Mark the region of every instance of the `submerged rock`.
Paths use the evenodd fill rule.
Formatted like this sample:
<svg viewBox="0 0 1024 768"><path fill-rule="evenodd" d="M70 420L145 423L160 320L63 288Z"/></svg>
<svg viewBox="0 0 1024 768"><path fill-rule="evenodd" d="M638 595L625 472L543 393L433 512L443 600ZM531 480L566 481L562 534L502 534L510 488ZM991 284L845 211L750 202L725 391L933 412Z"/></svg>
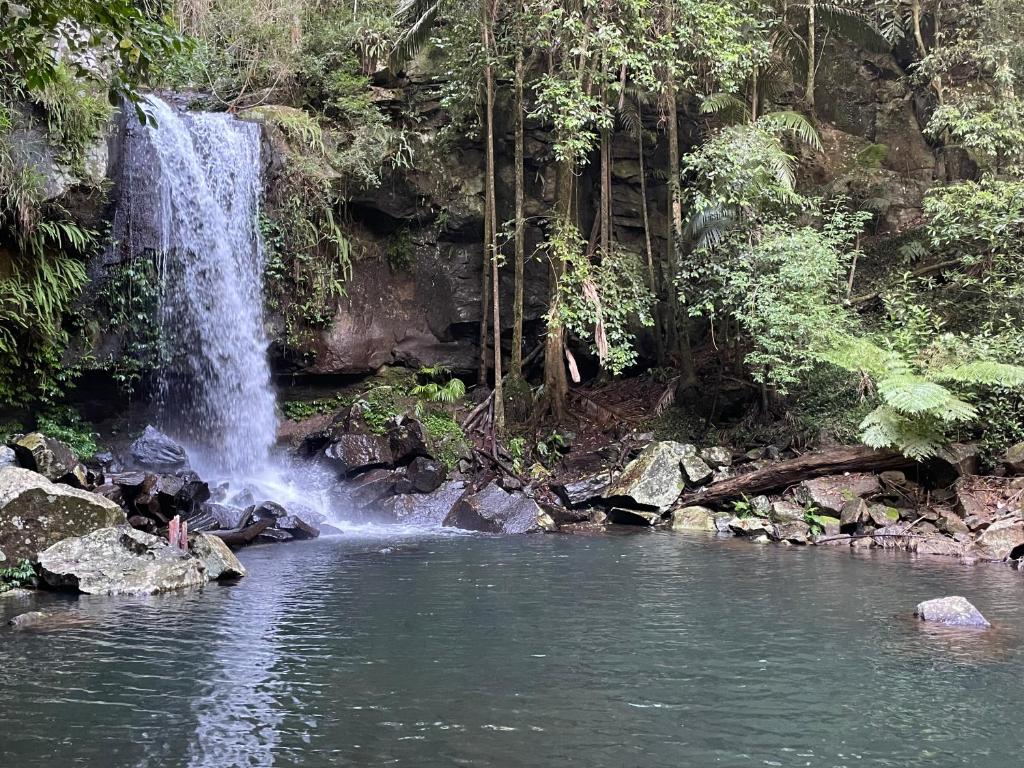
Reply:
<svg viewBox="0 0 1024 768"><path fill-rule="evenodd" d="M66 538L87 534L98 529L125 523L127 518L120 506L105 497L66 485L52 483L40 474L21 468L7 467L0 470L0 549L12 560L35 557L37 553Z"/></svg>
<svg viewBox="0 0 1024 768"><path fill-rule="evenodd" d="M147 425L142 435L131 445L131 456L135 464L140 467L162 472L170 472L184 468L188 465L188 458L185 449L174 440L151 425Z"/></svg>
<svg viewBox="0 0 1024 768"><path fill-rule="evenodd" d="M478 493L462 497L454 506L443 522L444 526L488 533L516 534L536 532L552 527L550 518L534 500L520 494L510 494L493 482Z"/></svg>
<svg viewBox="0 0 1024 768"><path fill-rule="evenodd" d="M61 540L39 555L39 565L44 581L53 588L70 589L89 594L122 595L157 593L202 585L215 578L244 575L245 571L223 543L207 541L205 533L195 536L188 553L173 548L164 539L124 526L100 529L85 536Z"/></svg>
<svg viewBox="0 0 1024 768"><path fill-rule="evenodd" d="M915 607L914 615L924 621L953 626L987 627L991 626L978 609L962 596L950 596L922 602Z"/></svg>
<svg viewBox="0 0 1024 768"><path fill-rule="evenodd" d="M603 499L627 500L641 507L653 508L664 513L680 495L685 487L681 465L684 458L695 456L692 447L669 441L653 443L646 447L636 459L628 464L623 472L610 487L605 490Z"/></svg>

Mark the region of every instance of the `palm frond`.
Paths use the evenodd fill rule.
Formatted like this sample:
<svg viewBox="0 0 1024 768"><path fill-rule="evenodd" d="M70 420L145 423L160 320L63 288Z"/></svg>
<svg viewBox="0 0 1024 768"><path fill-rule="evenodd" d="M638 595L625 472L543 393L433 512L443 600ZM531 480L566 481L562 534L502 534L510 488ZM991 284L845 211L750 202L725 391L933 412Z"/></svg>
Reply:
<svg viewBox="0 0 1024 768"><path fill-rule="evenodd" d="M777 134L785 134L802 143L818 151L822 149L821 141L816 129L806 117L798 112L788 110L768 113L757 120L757 124L765 129Z"/></svg>
<svg viewBox="0 0 1024 768"><path fill-rule="evenodd" d="M396 19L402 31L395 43L391 53L391 67L397 68L414 57L428 42L440 9L441 0L403 0L396 13Z"/></svg>
<svg viewBox="0 0 1024 768"><path fill-rule="evenodd" d="M702 101L700 108L701 114L721 116L728 123L740 123L749 121L749 108L746 102L737 96L729 93L719 92L709 96Z"/></svg>

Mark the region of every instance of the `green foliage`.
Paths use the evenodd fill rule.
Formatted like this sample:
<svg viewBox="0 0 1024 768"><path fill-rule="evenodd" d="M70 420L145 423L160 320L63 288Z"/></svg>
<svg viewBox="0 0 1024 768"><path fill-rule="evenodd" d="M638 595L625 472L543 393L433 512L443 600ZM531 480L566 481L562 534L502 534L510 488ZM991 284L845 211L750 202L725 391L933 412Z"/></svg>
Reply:
<svg viewBox="0 0 1024 768"><path fill-rule="evenodd" d="M92 425L84 421L77 411L68 405L51 409L37 417L37 429L44 434L68 444L82 460L87 460L93 457L99 449L97 442L98 435Z"/></svg>
<svg viewBox="0 0 1024 768"><path fill-rule="evenodd" d="M387 242L386 255L387 261L392 271L397 272L408 271L415 263L415 249L410 230L404 227L390 235Z"/></svg>
<svg viewBox="0 0 1024 768"><path fill-rule="evenodd" d="M427 380L415 386L409 391L412 396L420 398L428 402L435 402L449 404L454 404L465 396L466 390L464 382L458 378L448 378L452 374L448 368L441 365L421 368L418 373L419 378ZM447 377L448 381L442 381Z"/></svg>
<svg viewBox="0 0 1024 768"><path fill-rule="evenodd" d="M114 380L125 393L132 394L151 372L160 369L164 362L166 347L158 320L159 302L159 280L154 263L146 258L112 267L108 272L87 312L83 312L84 331L95 349L104 334L113 335L119 339L119 349L93 361L92 365L110 372Z"/></svg>
<svg viewBox="0 0 1024 768"><path fill-rule="evenodd" d="M424 415L421 420L429 436L431 450L437 460L442 462L450 472L456 469L460 460L468 450L466 436L458 422L448 413L433 411Z"/></svg>
<svg viewBox="0 0 1024 768"><path fill-rule="evenodd" d="M318 416L337 412L339 409L351 404L352 398L343 394L328 398L320 398L309 400L293 400L285 401L281 404L281 408L286 418L296 421L300 421Z"/></svg>
<svg viewBox="0 0 1024 768"><path fill-rule="evenodd" d="M27 559L21 559L16 566L0 569L0 593L33 584L36 575L33 564Z"/></svg>
<svg viewBox="0 0 1024 768"><path fill-rule="evenodd" d="M604 368L616 376L635 363L637 358L634 328L654 326L651 311L654 300L646 284L645 266L637 255L618 248L594 261L587 256L574 227L565 235L556 235L550 246L565 267L558 287L561 297L558 307L561 323L579 337L592 340L594 350Z"/></svg>
<svg viewBox="0 0 1024 768"><path fill-rule="evenodd" d="M911 359L890 348L884 348L860 337L839 342L824 358L840 367L864 375L867 382L876 388L881 404L865 418L861 426L863 441L873 448L895 448L911 458L926 458L935 455L954 438L956 428L978 422L979 410L972 402L972 387L1024 388L1024 367L985 360L963 361L971 351L963 341L945 333Z"/></svg>
<svg viewBox="0 0 1024 768"><path fill-rule="evenodd" d="M23 0L18 3L3 3L0 7L0 85L7 83L18 89L25 89L39 93L58 86L68 68L78 78L90 80L106 89L113 104L123 97L136 106L140 119L145 119L136 86L155 70L157 63L182 54L187 48L185 41L159 14L162 4L136 3L131 0ZM60 58L54 55L53 46L58 38L66 51ZM61 34L69 29L77 30L76 34Z"/></svg>
<svg viewBox="0 0 1024 768"><path fill-rule="evenodd" d="M65 165L75 174L83 173L86 153L89 147L101 139L108 128L115 109L96 92L94 83L74 77L65 65L55 68L53 78L39 91L33 93L34 99L46 112L48 141L58 152L58 161Z"/></svg>

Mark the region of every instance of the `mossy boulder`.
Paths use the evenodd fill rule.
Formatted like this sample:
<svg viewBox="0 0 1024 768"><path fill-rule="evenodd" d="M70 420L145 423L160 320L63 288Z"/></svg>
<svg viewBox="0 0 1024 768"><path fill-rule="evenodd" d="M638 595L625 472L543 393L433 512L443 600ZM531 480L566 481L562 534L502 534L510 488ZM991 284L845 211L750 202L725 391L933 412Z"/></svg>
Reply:
<svg viewBox="0 0 1024 768"><path fill-rule="evenodd" d="M683 460L695 457L693 447L670 441L650 443L637 458L628 464L623 472L603 494L603 498L623 502L629 502L642 508L651 508L664 512L675 502L684 489Z"/></svg>
<svg viewBox="0 0 1024 768"><path fill-rule="evenodd" d="M7 467L0 470L0 548L13 562L23 558L35 558L38 553L65 538L86 535L98 529L123 524L126 519L122 508L105 497L66 485L52 483L40 474L23 468Z"/></svg>
<svg viewBox="0 0 1024 768"><path fill-rule="evenodd" d="M670 526L672 530L683 531L704 531L713 532L717 530L715 519L716 515L713 511L705 507L693 506L672 511Z"/></svg>
<svg viewBox="0 0 1024 768"><path fill-rule="evenodd" d="M12 446L21 467L39 473L49 480L62 482L77 486L82 485L85 478L85 470L73 449L65 443L34 431L18 439Z"/></svg>

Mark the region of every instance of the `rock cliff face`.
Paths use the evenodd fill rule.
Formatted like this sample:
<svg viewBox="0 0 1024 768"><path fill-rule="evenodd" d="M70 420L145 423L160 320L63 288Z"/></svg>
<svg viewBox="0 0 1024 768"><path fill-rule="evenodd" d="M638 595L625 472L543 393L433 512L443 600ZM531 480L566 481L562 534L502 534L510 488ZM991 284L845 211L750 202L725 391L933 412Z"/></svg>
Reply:
<svg viewBox="0 0 1024 768"><path fill-rule="evenodd" d="M446 145L436 140L449 119L437 100L437 82L426 75L418 75L377 90L379 105L405 127L416 150L414 168L389 169L378 189L350 192L339 216L354 246L353 275L330 323L309 338L305 349L286 351L284 322L268 316L274 367L282 371L316 374L363 374L391 364L414 366L442 364L463 372L475 368L478 352L483 222L483 160L480 146L465 138ZM974 171L954 152L936 153L924 136L919 115L925 110L903 82L904 71L895 57L845 48L833 51L820 77L817 114L825 148L802 182L868 202L878 215L878 233L901 233L921 223L923 197L935 182L970 175ZM666 144L652 113L646 126L659 142L647 142L642 160L637 140L626 133L615 134L612 141L614 222L617 243L642 255L645 251L641 171L645 178L648 216L654 252L662 250L667 223ZM544 239L542 214L550 207L554 184L551 139L541 125L526 125L526 201L528 258ZM547 264L540 253L526 263L527 344L541 331L549 293ZM499 219L511 220L513 193L513 133L509 121L499 127L497 148ZM144 207L157 203L142 196L130 232L134 252L156 252L159 246L144 225ZM590 234L598 193L598 181L585 173L579 180L580 206L584 235ZM130 153L132 130L122 122L119 141L112 142L108 164L116 184L124 164L118 159ZM501 304L508 345L512 311L512 269L502 277ZM124 257L114 249L93 265L98 281ZM683 118L680 141L692 145L700 135L699 121ZM266 178L273 184L275 164L283 163L267 141ZM498 109L500 119L507 119L509 109Z"/></svg>

